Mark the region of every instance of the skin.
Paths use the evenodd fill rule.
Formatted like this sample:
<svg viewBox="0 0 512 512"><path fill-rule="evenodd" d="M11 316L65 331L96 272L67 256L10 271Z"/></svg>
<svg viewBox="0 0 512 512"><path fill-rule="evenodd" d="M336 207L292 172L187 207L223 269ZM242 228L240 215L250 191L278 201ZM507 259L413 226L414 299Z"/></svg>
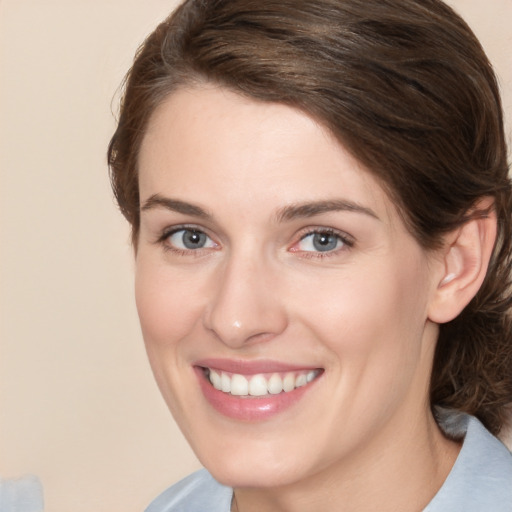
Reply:
<svg viewBox="0 0 512 512"><path fill-rule="evenodd" d="M319 125L305 114L284 105L260 103L211 85L175 91L153 113L140 151L141 224L136 256L136 300L146 347L155 377L167 404L199 459L220 482L234 487L239 511L415 511L424 508L445 480L460 447L442 436L431 414L427 395L438 326L430 319L433 307L439 304L439 289L447 272L446 258L424 251L406 229L393 204L373 176ZM224 416L212 408L201 393L193 362L212 357L249 361L268 359L325 370L296 404L266 421L240 421ZM184 225L207 234L205 246L195 249L180 248L182 233L166 236ZM310 232L332 231L337 247L325 253L314 249ZM352 209L318 209L299 214L293 205L341 200Z"/></svg>

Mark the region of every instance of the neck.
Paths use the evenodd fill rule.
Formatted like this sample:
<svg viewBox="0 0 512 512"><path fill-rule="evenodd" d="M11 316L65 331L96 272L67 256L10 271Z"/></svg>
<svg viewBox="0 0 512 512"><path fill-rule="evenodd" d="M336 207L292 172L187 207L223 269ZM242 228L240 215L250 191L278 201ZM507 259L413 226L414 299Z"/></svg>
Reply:
<svg viewBox="0 0 512 512"><path fill-rule="evenodd" d="M453 465L460 449L459 444L444 437L429 410L422 414L402 420L398 418L390 422L360 450L335 465L330 466L304 480L283 487L259 489L235 489L232 512L255 512L263 510L270 512L353 512L407 512L423 510L442 485Z"/></svg>

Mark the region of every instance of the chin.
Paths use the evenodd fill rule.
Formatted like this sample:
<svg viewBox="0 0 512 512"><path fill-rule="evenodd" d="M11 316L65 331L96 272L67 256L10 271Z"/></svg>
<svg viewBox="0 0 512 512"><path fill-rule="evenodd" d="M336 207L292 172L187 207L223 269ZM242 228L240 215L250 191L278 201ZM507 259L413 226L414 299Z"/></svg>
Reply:
<svg viewBox="0 0 512 512"><path fill-rule="evenodd" d="M305 478L308 474L312 474L319 471L321 463L314 454L316 451L312 445L310 455L302 448L292 449L290 435L286 441L279 437L272 439L265 439L263 435L253 432L253 437L240 435L236 440L228 440L225 435L216 437L213 447L197 445L193 447L200 461L218 482L224 485L235 488L266 488L290 485ZM304 446L304 440L297 440L299 446Z"/></svg>
<svg viewBox="0 0 512 512"><path fill-rule="evenodd" d="M242 454L237 460L225 460L221 461L217 464L209 464L205 466L215 479L222 484L234 488L262 488L280 487L295 483L300 480L306 475L302 475L296 464L288 462L284 464L265 461L255 461Z"/></svg>

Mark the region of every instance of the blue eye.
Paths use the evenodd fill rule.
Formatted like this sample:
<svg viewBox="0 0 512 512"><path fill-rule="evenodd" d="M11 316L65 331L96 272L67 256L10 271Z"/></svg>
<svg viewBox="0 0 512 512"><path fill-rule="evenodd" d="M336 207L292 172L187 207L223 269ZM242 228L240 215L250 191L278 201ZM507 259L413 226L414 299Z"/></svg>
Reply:
<svg viewBox="0 0 512 512"><path fill-rule="evenodd" d="M182 229L177 230L167 236L168 242L175 248L181 250L194 250L206 248L212 248L216 246L212 239L203 232L198 230L182 228Z"/></svg>
<svg viewBox="0 0 512 512"><path fill-rule="evenodd" d="M328 231L326 232L317 232L309 233L300 240L297 246L298 250L308 252L329 252L343 247L347 242L339 235Z"/></svg>

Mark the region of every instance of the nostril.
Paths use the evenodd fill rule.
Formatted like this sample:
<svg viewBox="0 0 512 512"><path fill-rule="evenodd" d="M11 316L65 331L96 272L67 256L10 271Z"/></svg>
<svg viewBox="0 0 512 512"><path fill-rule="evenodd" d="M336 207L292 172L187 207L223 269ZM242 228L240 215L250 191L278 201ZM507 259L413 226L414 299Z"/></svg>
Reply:
<svg viewBox="0 0 512 512"><path fill-rule="evenodd" d="M220 341L231 348L239 348L248 343L256 343L268 340L283 332L287 325L287 315L276 295L272 296L267 285L267 279L262 279L264 271L248 274L249 269L247 265L241 264L246 260L232 258L230 267L224 272L219 272L215 286L204 310L203 323L204 327Z"/></svg>

